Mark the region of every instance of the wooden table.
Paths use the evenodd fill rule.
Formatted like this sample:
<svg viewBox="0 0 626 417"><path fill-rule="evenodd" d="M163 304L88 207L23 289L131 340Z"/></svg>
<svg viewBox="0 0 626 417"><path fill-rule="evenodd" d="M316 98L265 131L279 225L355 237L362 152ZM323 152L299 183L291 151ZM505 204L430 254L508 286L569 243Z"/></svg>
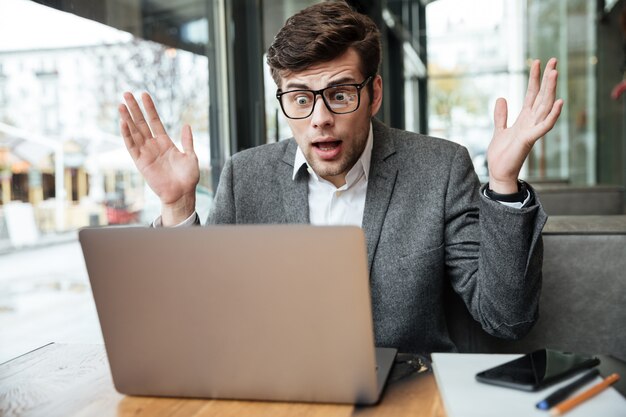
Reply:
<svg viewBox="0 0 626 417"><path fill-rule="evenodd" d="M179 417L234 416L308 416L337 417L341 416L446 417L432 372L410 373L403 377L393 374L380 403L376 406L358 407L347 405L211 400L141 397L125 396L116 392L112 383L104 345L56 344L52 343L0 365L0 416L62 416L66 417L81 416L175 416Z"/></svg>

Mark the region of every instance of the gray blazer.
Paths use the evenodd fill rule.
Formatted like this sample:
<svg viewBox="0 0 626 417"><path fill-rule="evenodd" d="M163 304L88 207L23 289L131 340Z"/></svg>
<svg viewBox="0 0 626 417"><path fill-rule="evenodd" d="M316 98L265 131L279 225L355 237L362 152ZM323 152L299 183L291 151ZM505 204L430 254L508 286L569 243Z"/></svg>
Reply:
<svg viewBox="0 0 626 417"><path fill-rule="evenodd" d="M374 143L362 226L366 236L376 345L394 347L404 352L454 351L455 347L449 336L445 316L444 288L449 284L460 295L472 315L488 333L504 338L517 338L529 331L537 317L541 278L542 253L541 232L547 216L538 202L523 209L510 208L481 196L479 183L466 148L451 142L391 128L373 119ZM304 166L292 181L293 166L297 145L292 139L243 151L234 155L223 169L208 224L234 223L308 223L308 174Z"/></svg>

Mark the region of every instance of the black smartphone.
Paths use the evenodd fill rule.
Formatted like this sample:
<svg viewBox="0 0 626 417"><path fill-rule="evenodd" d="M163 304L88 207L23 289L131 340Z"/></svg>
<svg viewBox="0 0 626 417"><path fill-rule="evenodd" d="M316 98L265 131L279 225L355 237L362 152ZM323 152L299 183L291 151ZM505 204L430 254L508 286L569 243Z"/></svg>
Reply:
<svg viewBox="0 0 626 417"><path fill-rule="evenodd" d="M596 356L546 349L541 349L495 367L483 371L476 374L476 379L481 382L513 388L528 391L536 391L555 383L583 369L590 368L599 364L600 360Z"/></svg>

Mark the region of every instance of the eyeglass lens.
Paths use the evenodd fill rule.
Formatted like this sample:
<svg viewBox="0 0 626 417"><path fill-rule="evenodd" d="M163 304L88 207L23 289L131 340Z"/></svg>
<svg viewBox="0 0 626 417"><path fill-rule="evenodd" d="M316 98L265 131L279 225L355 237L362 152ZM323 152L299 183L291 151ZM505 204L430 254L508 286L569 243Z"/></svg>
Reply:
<svg viewBox="0 0 626 417"><path fill-rule="evenodd" d="M357 86L347 85L341 86L332 86L324 89L322 93L324 101L329 109L333 112L340 114L353 112L359 107L359 90ZM282 96L282 104L284 112L288 117L295 118L304 118L309 116L312 112L316 99L314 91L306 90L297 90L284 93Z"/></svg>

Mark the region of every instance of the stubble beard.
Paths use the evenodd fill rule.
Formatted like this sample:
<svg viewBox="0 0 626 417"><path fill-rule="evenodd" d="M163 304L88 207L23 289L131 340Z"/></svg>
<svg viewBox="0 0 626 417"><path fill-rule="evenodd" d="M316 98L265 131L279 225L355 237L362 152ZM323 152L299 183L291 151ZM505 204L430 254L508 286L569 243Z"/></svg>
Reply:
<svg viewBox="0 0 626 417"><path fill-rule="evenodd" d="M322 160L316 159L314 155L308 155L307 159L312 168L318 176L323 178L328 177L334 177L343 174L345 174L354 166L361 156L365 148L368 137L366 132L362 132L361 139L353 146L346 150L339 160L327 162Z"/></svg>

